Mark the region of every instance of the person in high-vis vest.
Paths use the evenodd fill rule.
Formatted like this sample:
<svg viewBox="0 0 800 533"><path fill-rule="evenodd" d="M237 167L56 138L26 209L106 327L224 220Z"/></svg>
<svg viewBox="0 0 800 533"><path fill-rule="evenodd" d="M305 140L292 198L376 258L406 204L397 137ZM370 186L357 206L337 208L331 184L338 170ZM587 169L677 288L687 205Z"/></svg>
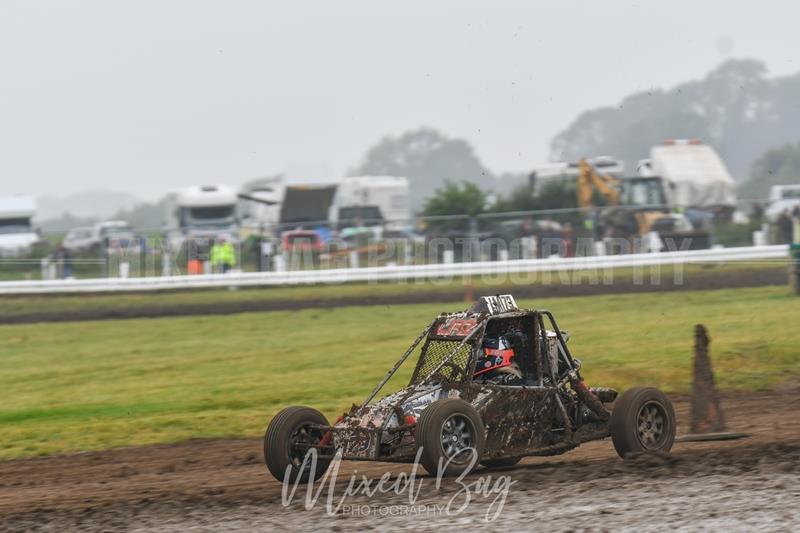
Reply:
<svg viewBox="0 0 800 533"><path fill-rule="evenodd" d="M210 252L210 260L213 271L217 272L226 273L235 266L236 262L235 250L232 244L227 240L225 236L220 236L212 246Z"/></svg>

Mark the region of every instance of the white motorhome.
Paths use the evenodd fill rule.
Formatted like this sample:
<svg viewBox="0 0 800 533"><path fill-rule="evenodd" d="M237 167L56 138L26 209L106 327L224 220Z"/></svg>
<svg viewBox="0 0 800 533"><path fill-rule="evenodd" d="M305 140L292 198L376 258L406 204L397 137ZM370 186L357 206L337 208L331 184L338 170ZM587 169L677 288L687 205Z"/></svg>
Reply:
<svg viewBox="0 0 800 533"><path fill-rule="evenodd" d="M734 181L724 163L714 149L697 139L666 141L660 145L652 147L649 160L640 160L639 169L643 175L658 176L664 181L666 194L670 205L683 208L695 207L699 208L734 207L736 202Z"/></svg>
<svg viewBox="0 0 800 533"><path fill-rule="evenodd" d="M36 205L34 197L26 195L18 195L14 196L0 197L0 255L20 255L41 239L33 226L32 220L36 212Z"/></svg>
<svg viewBox="0 0 800 533"><path fill-rule="evenodd" d="M172 247L178 247L188 239L213 239L218 236L223 235L232 242L238 241L238 221L237 212L238 196L236 190L223 185L210 185L208 186L194 186L174 191L168 195L166 222L166 235Z"/></svg>
<svg viewBox="0 0 800 533"><path fill-rule="evenodd" d="M561 183L574 187L580 171L578 162L555 162L537 166L529 175L529 183L536 197L550 184ZM624 162L607 155L587 159L587 161L599 174L608 175L618 178L623 177L625 172Z"/></svg>
<svg viewBox="0 0 800 533"><path fill-rule="evenodd" d="M366 225L384 225L388 228L403 227L408 224L411 215L409 205L409 183L407 177L383 176L358 176L344 178L338 186L331 209L330 220L339 226L348 226L358 223Z"/></svg>

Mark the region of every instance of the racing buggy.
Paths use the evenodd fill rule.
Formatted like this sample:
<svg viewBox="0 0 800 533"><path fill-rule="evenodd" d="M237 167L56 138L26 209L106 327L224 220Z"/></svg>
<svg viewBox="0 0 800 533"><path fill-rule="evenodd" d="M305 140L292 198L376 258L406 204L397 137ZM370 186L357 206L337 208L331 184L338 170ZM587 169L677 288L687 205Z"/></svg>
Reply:
<svg viewBox="0 0 800 533"><path fill-rule="evenodd" d="M331 425L319 411L308 407L287 407L276 415L267 428L264 443L265 463L277 480L304 481L322 476L337 453L344 460L411 463L418 460L430 474L457 475L479 463L489 468L514 466L523 457L561 454L586 442L611 437L616 451L622 458L644 451L670 451L675 437L675 414L670 400L655 388L632 388L617 399L617 392L609 388L588 388L580 374L581 362L572 356L567 344L569 333L560 329L549 310L520 310L511 295L482 297L464 312L441 314L423 330L362 405L355 405ZM484 379L482 361L513 353L517 374L513 380L494 382ZM383 387L414 353L418 356L408 386L376 401ZM498 350L487 348L497 339L502 339ZM308 451L314 449L316 460L308 460ZM613 411L606 407L613 402Z"/></svg>

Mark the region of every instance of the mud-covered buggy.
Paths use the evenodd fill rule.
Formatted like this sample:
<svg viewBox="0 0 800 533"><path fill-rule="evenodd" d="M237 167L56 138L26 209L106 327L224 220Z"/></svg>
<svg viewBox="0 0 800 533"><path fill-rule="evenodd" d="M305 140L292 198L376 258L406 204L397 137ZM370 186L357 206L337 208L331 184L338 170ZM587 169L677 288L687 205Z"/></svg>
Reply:
<svg viewBox="0 0 800 533"><path fill-rule="evenodd" d="M510 294L481 298L465 312L442 314L428 325L362 404L354 406L331 425L319 411L306 407L287 407L272 419L264 438L265 465L277 480L319 478L338 451L345 460L411 463L420 453L420 461L429 473L458 474L477 462L487 467L513 466L523 457L561 454L587 441L612 437L615 449L623 459L631 453L652 450L669 451L675 437L675 418L672 405L663 393L653 388L635 388L624 392L610 412L605 405L615 401L618 392L608 388L588 388L581 377L579 360L573 357L567 345L568 333L560 329L549 310L519 310ZM511 386L488 383L473 378L483 339L513 334L516 362L522 375L520 385ZM395 373L415 353L419 355L408 386L375 402L377 395ZM312 447L318 454L313 472L310 460L304 460Z"/></svg>

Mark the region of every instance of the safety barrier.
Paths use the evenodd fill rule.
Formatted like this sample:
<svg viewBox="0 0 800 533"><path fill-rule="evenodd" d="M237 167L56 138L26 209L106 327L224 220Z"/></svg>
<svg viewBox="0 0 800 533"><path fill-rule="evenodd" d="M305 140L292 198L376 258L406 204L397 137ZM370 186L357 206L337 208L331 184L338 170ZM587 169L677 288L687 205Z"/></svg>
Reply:
<svg viewBox="0 0 800 533"><path fill-rule="evenodd" d="M357 268L194 275L129 278L106 278L46 281L12 281L0 282L0 294L77 293L148 291L227 287L240 287L389 281L446 279L467 276L494 276L541 272L565 272L583 270L595 270L625 267L643 267L659 265L673 265L780 259L788 260L788 245L770 245L735 248L719 248L704 250L563 258L533 259L416 265L397 265Z"/></svg>

